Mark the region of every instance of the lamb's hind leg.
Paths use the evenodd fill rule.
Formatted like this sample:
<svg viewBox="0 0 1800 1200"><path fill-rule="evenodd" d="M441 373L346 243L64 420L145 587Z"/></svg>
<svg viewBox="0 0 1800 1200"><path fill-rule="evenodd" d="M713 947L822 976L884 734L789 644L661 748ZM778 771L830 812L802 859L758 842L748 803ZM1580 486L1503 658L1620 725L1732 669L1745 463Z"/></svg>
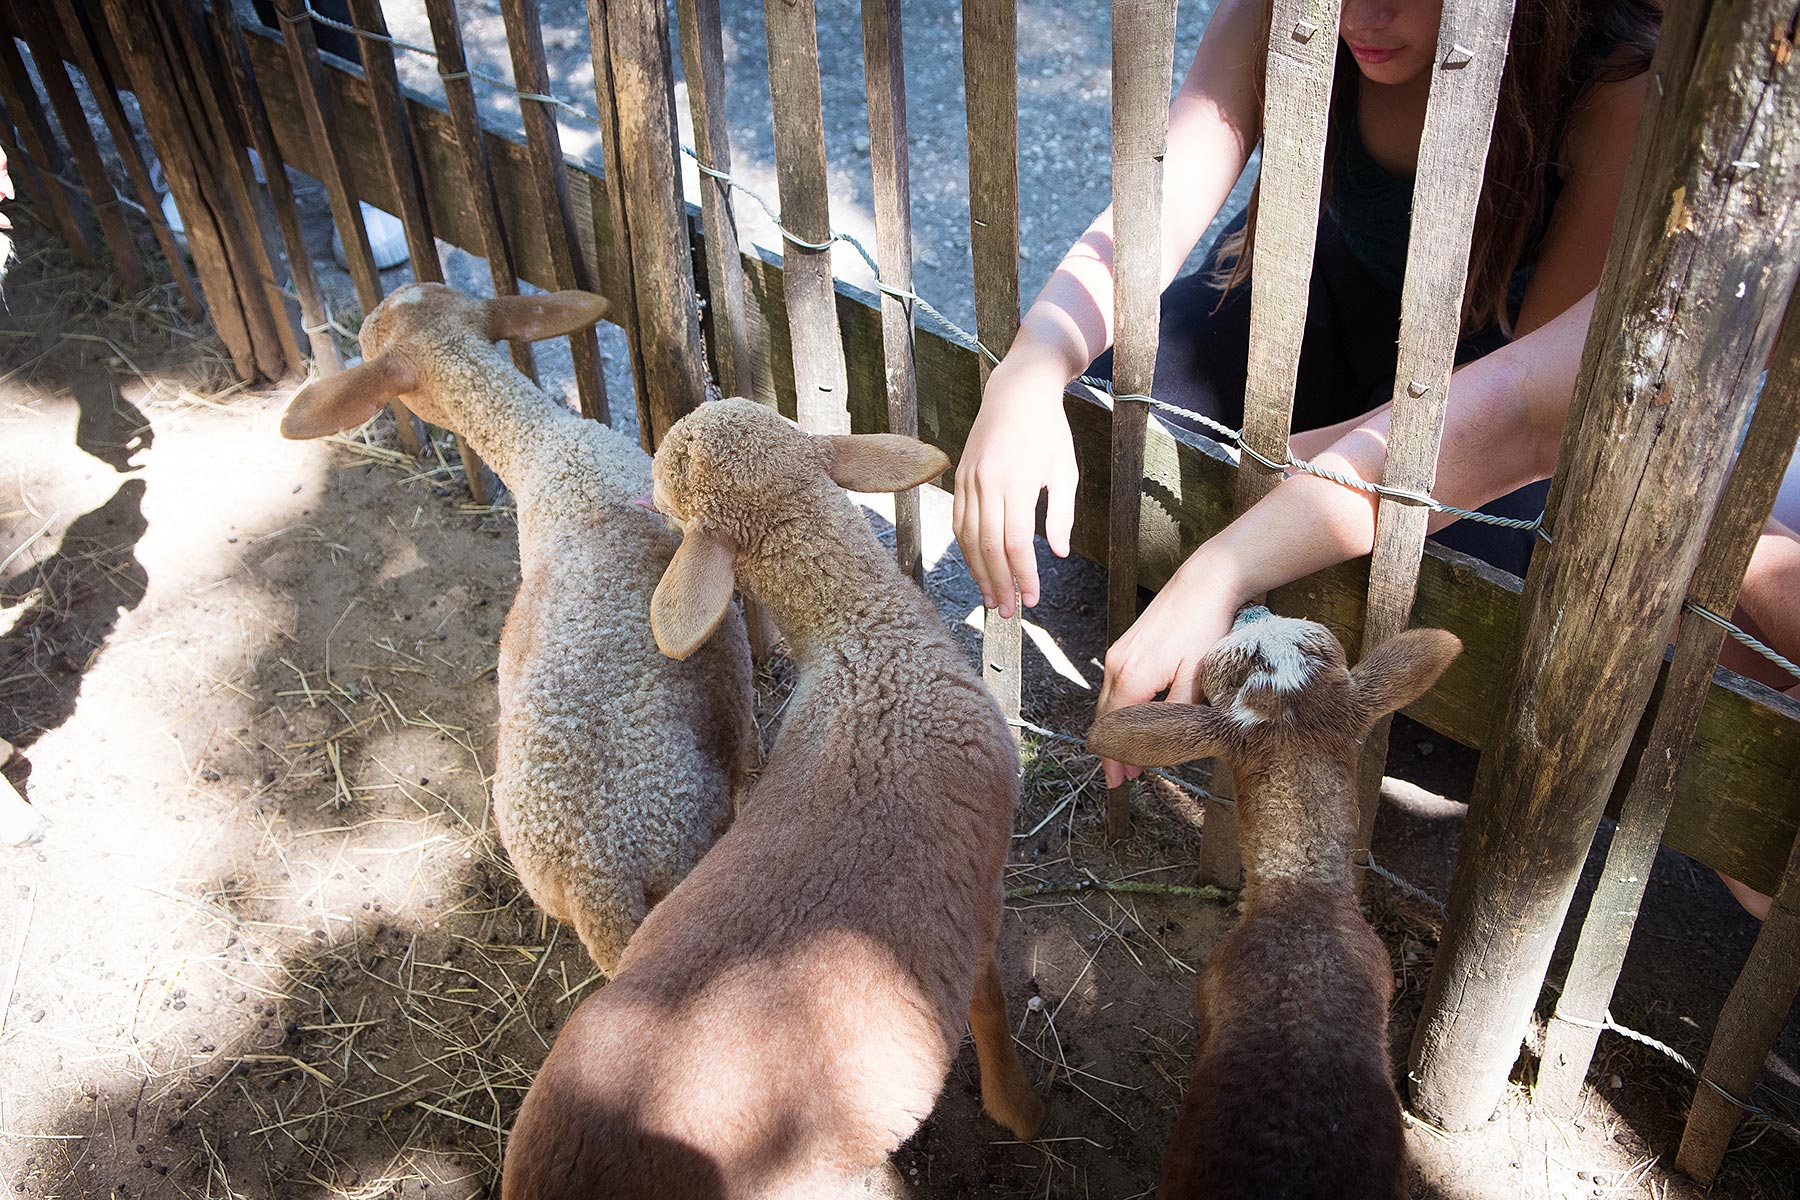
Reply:
<svg viewBox="0 0 1800 1200"><path fill-rule="evenodd" d="M996 961L991 955L977 972L969 1019L978 1058L983 1107L989 1116L1022 1139L1030 1139L1038 1132L1044 1117L1044 1104L1027 1081L1010 1032L1003 989Z"/></svg>

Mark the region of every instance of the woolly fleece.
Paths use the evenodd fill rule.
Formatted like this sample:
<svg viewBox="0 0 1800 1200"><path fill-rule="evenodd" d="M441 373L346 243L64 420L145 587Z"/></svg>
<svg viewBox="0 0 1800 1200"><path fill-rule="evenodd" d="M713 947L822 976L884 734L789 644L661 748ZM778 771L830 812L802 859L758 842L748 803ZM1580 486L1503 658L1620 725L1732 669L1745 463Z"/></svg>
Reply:
<svg viewBox="0 0 1800 1200"><path fill-rule="evenodd" d="M1012 1080L1011 1118L1030 1136L1041 1117L1007 1034L997 975L987 974L1001 915L1000 880L1017 792L1017 751L996 705L922 593L900 574L861 513L827 473L844 442L807 436L769 409L745 400L705 403L671 428L656 458L658 504L685 523L687 538L721 536L735 548L736 580L766 605L788 638L800 675L781 734L738 822L693 874L648 919L613 981L572 1013L524 1104L506 1158L504 1197L559 1200L590 1196L681 1198L840 1195L846 1181L880 1165L931 1110L969 1019L978 976L989 980L976 1037L994 1038L995 1071L983 1056L984 1101ZM933 472L943 456L911 442Z"/></svg>
<svg viewBox="0 0 1800 1200"><path fill-rule="evenodd" d="M664 518L632 502L651 487L650 458L622 433L568 411L531 384L487 337L484 305L438 284L397 289L366 321L361 334L366 358L396 354L416 371L420 387L405 398L418 415L465 436L508 485L518 509L521 583L500 642L498 749L493 791L499 834L530 894L547 913L574 926L597 965L610 976L646 912L686 876L730 824L734 794L756 754L751 667L742 616L733 611L704 648L683 663L659 654L647 623L650 598L679 540Z"/></svg>

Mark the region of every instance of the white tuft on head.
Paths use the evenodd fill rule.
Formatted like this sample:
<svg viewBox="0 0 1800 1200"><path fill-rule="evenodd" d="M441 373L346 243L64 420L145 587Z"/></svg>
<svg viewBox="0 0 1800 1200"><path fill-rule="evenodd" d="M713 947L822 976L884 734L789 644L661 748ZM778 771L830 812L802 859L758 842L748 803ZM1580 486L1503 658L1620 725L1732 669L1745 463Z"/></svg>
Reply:
<svg viewBox="0 0 1800 1200"><path fill-rule="evenodd" d="M407 305L417 303L423 299L425 293L423 288L417 284L408 284L398 289L387 298L387 303L392 306Z"/></svg>
<svg viewBox="0 0 1800 1200"><path fill-rule="evenodd" d="M1293 618L1272 616L1263 619L1250 628L1249 640L1267 666L1266 670L1260 668L1252 678L1261 678L1276 692L1286 694L1301 690L1312 676L1313 662L1303 649L1301 640L1309 623Z"/></svg>
<svg viewBox="0 0 1800 1200"><path fill-rule="evenodd" d="M1306 687L1314 672L1315 663L1302 644L1311 622L1285 617L1262 615L1249 622L1241 623L1225 639L1243 652L1254 656L1255 664L1239 686L1229 708L1231 719L1242 729L1267 720L1271 714L1260 710L1254 702L1258 696L1283 696L1298 693Z"/></svg>

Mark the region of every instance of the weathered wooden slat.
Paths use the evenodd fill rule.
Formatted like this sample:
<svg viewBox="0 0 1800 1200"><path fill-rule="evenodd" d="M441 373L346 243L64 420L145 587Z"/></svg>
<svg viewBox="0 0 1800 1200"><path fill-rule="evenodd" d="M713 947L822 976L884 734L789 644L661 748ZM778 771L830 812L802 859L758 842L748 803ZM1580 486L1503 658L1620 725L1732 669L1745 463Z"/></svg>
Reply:
<svg viewBox="0 0 1800 1200"><path fill-rule="evenodd" d="M31 205L40 218L47 223L54 220L50 189L57 186L41 174L36 164L20 145L20 135L4 100L0 96L0 149L6 154L13 179L21 194Z"/></svg>
<svg viewBox="0 0 1800 1200"><path fill-rule="evenodd" d="M201 178L226 248L259 371L269 380L300 374L304 368L295 323L291 320L277 267L273 221L246 151L249 143L210 39L202 0L174 0L162 7L165 47L180 54L188 74L177 86L203 151Z"/></svg>
<svg viewBox="0 0 1800 1200"><path fill-rule="evenodd" d="M1667 828L1665 843L1768 893L1775 888L1800 824L1800 801L1790 784L1800 773L1800 704L1722 673L1708 697ZM1419 584L1415 621L1456 631L1466 648L1436 688L1407 713L1445 736L1482 748L1514 664L1519 582L1467 557L1429 544ZM1187 555L1230 520L1237 471L1211 443L1153 425L1147 434L1140 530L1140 579L1145 587L1159 587ZM921 435L957 457L979 407L981 376L976 356L921 326L915 336ZM791 415L795 409L780 263L754 250L743 257L752 395ZM539 286L555 287L529 156L519 139L489 130L485 135L499 206L510 231L521 277ZM877 297L841 283L836 292L854 430L886 429L885 364ZM1073 541L1075 551L1092 561L1106 561L1110 416L1097 404L1072 396L1065 401L1080 470ZM384 206L392 203L359 76L326 67L351 183L360 198ZM1325 622L1356 658L1367 596L1367 561L1325 570L1285 590L1295 610ZM311 145L279 43L252 29L246 37L283 153L296 168L317 176ZM409 96L409 116L429 186L444 187L457 176L459 158L450 118L434 104ZM453 193L432 196L433 221L441 239L475 250L482 243L470 208ZM590 240L607 232L592 217L601 185L584 171L574 171L569 192L579 228ZM582 251L603 260L608 248L588 240Z"/></svg>
<svg viewBox="0 0 1800 1200"><path fill-rule="evenodd" d="M1275 463L1285 462L1314 255L1339 21L1339 0L1274 0L1268 49L1251 292L1251 309L1243 445ZM1240 510L1247 509L1280 482L1281 473L1244 454L1238 488Z"/></svg>
<svg viewBox="0 0 1800 1200"><path fill-rule="evenodd" d="M714 376L724 396L756 396L772 401L773 383L765 377L760 387L753 371L759 362L768 363L770 358L752 353L743 267L739 246L731 188L723 177L730 173L731 157L725 95L722 22L718 0L677 0L679 31L699 173L700 208L704 231L699 258L705 281L698 291L704 299L703 330ZM763 663L779 636L759 602L745 596L745 616L754 663Z"/></svg>
<svg viewBox="0 0 1800 1200"><path fill-rule="evenodd" d="M377 143L388 164L414 279L420 282L442 282L444 277L424 200L423 191L400 98L399 83L385 21L378 0L347 0L351 23L366 33L359 35L358 44L365 82L370 94Z"/></svg>
<svg viewBox="0 0 1800 1200"><path fill-rule="evenodd" d="M1536 1102L1554 1113L1570 1113L1578 1102L1602 1021L1607 1013L1658 847L1726 635L1718 624L1684 613L1672 663L1640 763L1621 808L1604 869L1585 918L1576 951L1547 1031L1535 1091ZM1746 568L1770 513L1800 432L1800 298L1790 299L1781 335L1742 450L1708 532L1702 557L1688 588L1686 601L1723 616L1733 613Z"/></svg>
<svg viewBox="0 0 1800 1200"><path fill-rule="evenodd" d="M678 0L677 9L691 117L700 166L700 206L704 230L709 350L717 380L725 395L749 395L756 390L750 371L752 356L745 313L745 287L730 186L707 170L730 174L731 158L725 106L722 26L718 0Z"/></svg>
<svg viewBox="0 0 1800 1200"><path fill-rule="evenodd" d="M324 184L350 273L364 316L377 306L384 295L358 202L349 191L342 128L335 119L342 89L330 89L304 0L275 0L294 96L307 124L309 151L302 160L291 145L282 149L288 161L308 161L313 167L307 171ZM397 398L389 404L403 450L416 457L423 445L411 411ZM373 136L374 113L359 105L368 124L362 126L379 155L379 142ZM258 66L256 75L264 81L265 98L272 97L275 74ZM276 104L264 105L272 118L281 110ZM397 198L388 198L389 212L398 207Z"/></svg>
<svg viewBox="0 0 1800 1200"><path fill-rule="evenodd" d="M9 41L21 33L38 68L38 73L67 143L77 171L122 283L134 295L147 289L150 283L83 109L61 57L52 44L48 26L49 12L27 6L10 15L0 12L0 37ZM16 30L8 26L13 19L20 24Z"/></svg>
<svg viewBox="0 0 1800 1200"><path fill-rule="evenodd" d="M1340 6L1338 0L1275 0L1270 17L1256 223L1254 234L1248 362L1240 465L1236 485L1236 511L1245 512L1279 483L1283 473L1260 460L1285 463L1309 295L1322 183L1324 147L1332 94ZM1234 805L1206 802L1198 875L1203 883L1235 887L1241 872ZM1285 594L1274 603L1286 610Z"/></svg>
<svg viewBox="0 0 1800 1200"><path fill-rule="evenodd" d="M212 9L212 29L246 131L262 165L269 194L285 250L287 263L317 372L325 376L341 370L341 359L318 288L292 188L286 174L285 163L276 145L257 83L244 52L239 23L228 6L218 5Z"/></svg>
<svg viewBox="0 0 1800 1200"><path fill-rule="evenodd" d="M1676 1167L1708 1186L1716 1176L1733 1133L1745 1113L1721 1092L1747 1101L1800 988L1800 847L1798 843L1749 957L1720 1012L1676 1158Z"/></svg>
<svg viewBox="0 0 1800 1200"><path fill-rule="evenodd" d="M1658 178L1669 172L1671 157L1678 152L1677 130L1706 15L1705 5L1680 4L1664 6L1651 71L1654 86L1647 87L1627 169L1627 180ZM1654 226L1653 201L1646 193L1625 188L1617 208L1590 327L1613 327L1626 320L1631 284L1647 245L1662 232ZM1585 419L1585 404L1594 391L1591 373L1600 370L1598 361L1584 360L1564 423L1557 463L1569 462ZM1553 537L1566 474L1558 470L1552 478L1545 509L1545 530Z"/></svg>
<svg viewBox="0 0 1800 1200"><path fill-rule="evenodd" d="M359 51L376 121L375 132L391 176L415 282L442 283L444 275L426 205L424 188L405 115L393 53L379 0L348 0L352 23L368 33L359 39ZM453 435L472 500L483 505L489 501L482 461L466 439Z"/></svg>
<svg viewBox="0 0 1800 1200"><path fill-rule="evenodd" d="M253 266L238 223L254 223L254 217L241 209L227 183L228 165L219 163L211 117L197 104L198 94L211 86L194 72L184 48L186 20L165 3L123 3L106 0L107 19L129 67L146 128L183 217L189 247L213 323L240 379L253 380L266 372L277 377L283 368L280 346L276 345L264 297L252 293L264 285Z"/></svg>
<svg viewBox="0 0 1800 1200"><path fill-rule="evenodd" d="M1638 262L1623 325L1591 325L1583 377L1592 387L1570 455L1552 544L1535 556L1526 581L1519 658L1489 753L1483 757L1462 839L1448 919L1412 1050L1412 1100L1422 1116L1452 1130L1486 1119L1503 1092L1599 818L1656 680L1668 631L1696 562L1751 395L1800 260L1800 221L1770 219L1800 205L1800 181L1787 134L1800 122L1800 84L1769 52L1767 31L1792 18L1791 0L1759 0L1710 10L1666 175L1626 181L1627 193L1643 194L1646 224L1661 231ZM1763 163L1755 172L1733 167L1740 160Z"/></svg>
<svg viewBox="0 0 1800 1200"><path fill-rule="evenodd" d="M1382 483L1427 496L1433 489L1460 324L1471 241L1512 21L1511 0L1463 0L1443 7L1413 193L1430 201L1414 204L1402 295L1397 370L1392 393L1391 428ZM1367 619L1363 641L1364 653L1407 628L1431 510L1383 498L1378 505ZM1361 754L1358 793L1360 817L1355 848L1370 847L1387 757L1391 717L1382 717L1368 735Z"/></svg>
<svg viewBox="0 0 1800 1200"><path fill-rule="evenodd" d="M90 23L87 13L76 8L72 0L55 0L56 17L76 67L81 71L106 124L122 164L144 210L145 222L150 226L187 311L197 317L200 313L199 298L185 258L162 213L160 201L139 148L134 130L120 102L116 80L107 65L107 55L98 48L97 40L105 30L104 20L97 25Z"/></svg>
<svg viewBox="0 0 1800 1200"><path fill-rule="evenodd" d="M1176 6L1166 0L1114 0L1112 15L1113 80L1112 147L1114 249L1114 389L1117 396L1151 395L1158 344L1161 285L1161 243L1162 161L1166 145ZM1137 619L1140 500L1148 406L1140 400L1117 399L1112 421L1107 616L1109 643L1123 636ZM1130 833L1130 783L1108 790L1107 835L1118 839ZM1209 811L1206 841L1213 841L1214 825Z"/></svg>
<svg viewBox="0 0 1800 1200"><path fill-rule="evenodd" d="M879 276L888 287L904 293L913 290L909 168L900 0L863 0L862 12L865 76ZM880 296L889 431L918 436L912 302L884 291ZM923 586L919 495L916 489L895 496L896 556L901 571Z"/></svg>
<svg viewBox="0 0 1800 1200"><path fill-rule="evenodd" d="M667 6L662 0L609 0L588 7L597 91L601 98L609 181L619 199L614 230L626 251L618 257L636 322L632 353L643 440L652 449L673 424L705 398L704 362L685 207L682 198Z"/></svg>
<svg viewBox="0 0 1800 1200"><path fill-rule="evenodd" d="M78 262L89 265L96 260L87 224L73 204L68 190L56 177L62 163L60 149L51 136L48 123L9 26L4 23L5 13L0 11L0 96L16 126L18 144L9 150L16 155L20 150L37 173L35 177L42 183L41 194L49 209L45 218L54 221Z"/></svg>
<svg viewBox="0 0 1800 1200"><path fill-rule="evenodd" d="M465 187L462 195L479 235L479 252L486 259L496 296L518 295L518 275L506 229L496 201L483 132L453 0L425 0ZM515 340L508 345L515 366L534 382L538 378L529 341Z"/></svg>
<svg viewBox="0 0 1800 1200"><path fill-rule="evenodd" d="M782 221L792 236L785 238L783 282L790 316L798 422L811 433L847 432L845 367L833 299L827 169L823 131L814 0L765 0L769 80L774 121L774 145Z"/></svg>
<svg viewBox="0 0 1800 1200"><path fill-rule="evenodd" d="M602 266L595 285L612 299L609 317L625 331L627 344L627 358L632 376L635 413L640 443L647 451L653 448L648 390L646 386L634 280L636 265L630 247L630 226L626 214L624 190L620 182L619 137L605 5L610 0L601 0L599 7L589 6L589 43L595 73L594 94L603 161L602 186L606 209L595 209L594 221L604 220L612 247ZM595 241L599 242L602 236L596 227Z"/></svg>
<svg viewBox="0 0 1800 1200"><path fill-rule="evenodd" d="M963 0L963 63L969 150L969 187L976 335L994 354L1004 354L1018 331L1021 307L1018 261L1019 217L1016 7L1012 0ZM996 609L985 610L983 633L983 675L1008 720L1019 719L1022 703L1022 615L1018 589L1014 587L1011 617L1001 617ZM983 358L980 365L981 386L985 389L992 365Z"/></svg>
<svg viewBox="0 0 1800 1200"><path fill-rule="evenodd" d="M593 290L594 274L580 247L554 105L544 100L551 92L544 51L538 0L501 0L501 11L511 54L514 82L520 94L520 111L539 201L537 209L555 270L556 288ZM581 411L586 416L606 423L611 419L595 330L588 328L569 335Z"/></svg>

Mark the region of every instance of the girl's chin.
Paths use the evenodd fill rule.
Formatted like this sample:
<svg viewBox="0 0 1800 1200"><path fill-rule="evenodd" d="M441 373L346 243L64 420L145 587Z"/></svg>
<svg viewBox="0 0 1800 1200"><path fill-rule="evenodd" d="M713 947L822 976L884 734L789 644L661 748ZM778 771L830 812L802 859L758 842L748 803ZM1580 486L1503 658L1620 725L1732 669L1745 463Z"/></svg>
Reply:
<svg viewBox="0 0 1800 1200"><path fill-rule="evenodd" d="M1363 78L1371 83L1388 86L1397 86L1413 82L1428 71L1429 64L1416 61L1416 55L1401 54L1381 62L1372 63L1358 59L1357 65Z"/></svg>

